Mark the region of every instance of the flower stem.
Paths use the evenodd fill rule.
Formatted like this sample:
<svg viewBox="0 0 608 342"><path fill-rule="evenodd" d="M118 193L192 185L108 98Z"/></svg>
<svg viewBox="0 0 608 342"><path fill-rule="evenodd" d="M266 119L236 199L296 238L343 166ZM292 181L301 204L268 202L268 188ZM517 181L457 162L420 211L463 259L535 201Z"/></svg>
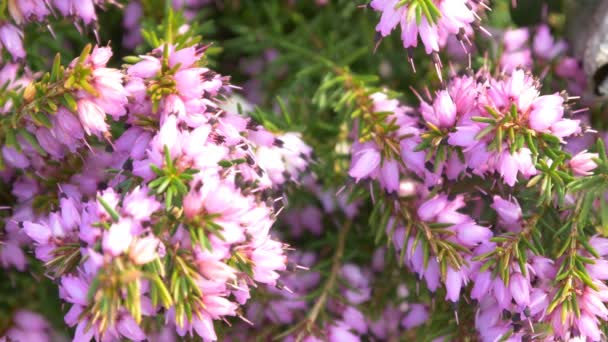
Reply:
<svg viewBox="0 0 608 342"><path fill-rule="evenodd" d="M336 250L332 259L332 265L329 277L325 283L321 293L318 299L308 315L305 325L305 328L296 336L296 342L300 342L308 333L310 333L319 315L325 306L330 293L334 288L340 269L342 257L344 253L345 243L346 237L352 225L352 221L348 219L341 228L339 232Z"/></svg>

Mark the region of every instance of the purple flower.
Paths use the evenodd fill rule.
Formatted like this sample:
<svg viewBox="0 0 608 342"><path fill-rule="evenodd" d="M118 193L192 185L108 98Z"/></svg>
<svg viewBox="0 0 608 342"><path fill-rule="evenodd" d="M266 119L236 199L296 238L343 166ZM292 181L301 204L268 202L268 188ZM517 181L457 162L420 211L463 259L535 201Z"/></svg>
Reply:
<svg viewBox="0 0 608 342"><path fill-rule="evenodd" d="M21 153L14 148L6 145L2 146L2 155L5 161L8 165L18 169L24 169L28 167L30 163L27 157L22 153Z"/></svg>
<svg viewBox="0 0 608 342"><path fill-rule="evenodd" d="M40 245L44 245L48 244L52 235L51 230L46 226L41 224L30 222L29 221L24 223L24 232L33 240Z"/></svg>
<svg viewBox="0 0 608 342"><path fill-rule="evenodd" d="M131 316L125 316L117 322L116 327L117 331L123 336L130 340L135 341L142 341L146 339L146 335L143 331Z"/></svg>
<svg viewBox="0 0 608 342"><path fill-rule="evenodd" d="M15 26L11 24L5 24L0 27L0 40L3 46L12 56L14 61L16 60L24 58L26 54L23 45L23 35L22 31Z"/></svg>
<svg viewBox="0 0 608 342"><path fill-rule="evenodd" d="M358 181L364 178L370 177L370 176L377 168L381 162L381 156L374 143L370 142L363 144L355 144L353 147L354 150L353 155L353 161L349 171L349 175Z"/></svg>
<svg viewBox="0 0 608 342"><path fill-rule="evenodd" d="M97 19L94 6L93 0L76 0L78 1L73 1L73 5L74 13L82 19L84 23L88 25Z"/></svg>
<svg viewBox="0 0 608 342"><path fill-rule="evenodd" d="M448 267L445 281L446 285L446 300L449 300L454 303L458 301L460 297L460 293L462 286L466 284L467 280L466 276L464 272L464 268L459 269L461 270L456 270L451 267Z"/></svg>
<svg viewBox="0 0 608 342"><path fill-rule="evenodd" d="M493 198L493 202L492 207L497 213L502 221L507 224L513 224L518 222L522 217L522 211L519 205L511 201L505 200L500 197L496 195Z"/></svg>
<svg viewBox="0 0 608 342"><path fill-rule="evenodd" d="M541 25L537 30L536 34L533 41L533 49L535 54L545 59L550 60L554 58L558 55L562 53L567 47L566 43L561 40L556 42L552 36L549 27L546 25Z"/></svg>
<svg viewBox="0 0 608 342"><path fill-rule="evenodd" d="M442 90L437 93L432 106L425 105L421 106L421 113L425 120L430 123L439 128L449 128L453 127L456 121L457 108L448 91Z"/></svg>
<svg viewBox="0 0 608 342"><path fill-rule="evenodd" d="M75 276L68 276L61 277L61 289L60 296L70 303L77 304L82 306L86 306L88 302L87 299L88 284L82 278Z"/></svg>
<svg viewBox="0 0 608 342"><path fill-rule="evenodd" d="M516 303L522 307L527 307L530 303L530 287L529 280L524 277L521 273L516 272L511 274L510 278L509 287L511 294Z"/></svg>
<svg viewBox="0 0 608 342"><path fill-rule="evenodd" d="M354 330L361 334L365 334L367 331L367 324L364 316L360 311L353 307L349 305L345 310L342 315L345 323Z"/></svg>
<svg viewBox="0 0 608 342"><path fill-rule="evenodd" d="M331 325L329 328L329 337L328 342L359 342L360 338L353 333L349 331L348 326L338 321L337 325Z"/></svg>
<svg viewBox="0 0 608 342"><path fill-rule="evenodd" d="M406 315L401 322L401 325L407 329L411 329L424 324L428 320L429 316L428 308L422 304L411 304L409 311Z"/></svg>

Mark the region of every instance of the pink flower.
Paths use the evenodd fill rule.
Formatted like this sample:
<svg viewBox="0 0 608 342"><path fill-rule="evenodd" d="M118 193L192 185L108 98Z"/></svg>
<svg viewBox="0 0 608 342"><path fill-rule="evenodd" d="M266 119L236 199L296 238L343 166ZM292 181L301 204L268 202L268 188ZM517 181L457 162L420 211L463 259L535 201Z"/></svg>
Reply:
<svg viewBox="0 0 608 342"><path fill-rule="evenodd" d="M367 331L367 324L365 320L365 316L361 312L355 308L349 305L344 311L342 315L345 323L360 334L365 334Z"/></svg>
<svg viewBox="0 0 608 342"><path fill-rule="evenodd" d="M407 329L411 329L421 325L425 323L429 317L429 313L427 307L422 304L410 304L410 310L401 322L401 325Z"/></svg>
<svg viewBox="0 0 608 342"><path fill-rule="evenodd" d="M529 117L529 122L530 128L540 132L546 131L555 123L563 117L563 97L558 94L553 95L547 95L536 98L532 104L532 110Z"/></svg>
<svg viewBox="0 0 608 342"><path fill-rule="evenodd" d="M123 206L125 213L129 214L132 218L138 221L142 221L150 218L154 212L161 208L161 204L153 197L148 195L149 189L146 187L142 187L138 186L129 193L125 198L123 202Z"/></svg>
<svg viewBox="0 0 608 342"><path fill-rule="evenodd" d="M530 150L526 148L522 148L520 151L512 154L507 150L502 153L499 159L497 167L505 183L510 186L514 186L517 181L517 174L520 173L525 177L529 177L538 173L533 164Z"/></svg>
<svg viewBox="0 0 608 342"><path fill-rule="evenodd" d="M506 50L510 52L518 50L524 46L528 42L529 38L529 30L526 28L519 28L517 29L509 29L504 32L503 38L503 42Z"/></svg>
<svg viewBox="0 0 608 342"><path fill-rule="evenodd" d="M582 314L578 321L578 327L580 331L583 338L587 338L592 341L600 341L602 338L602 333L599 327L599 323L593 315Z"/></svg>
<svg viewBox="0 0 608 342"><path fill-rule="evenodd" d="M454 146L467 147L471 147L479 142L474 138L481 130L480 126L474 125L469 125L467 126L458 126L454 132L449 133L448 143Z"/></svg>
<svg viewBox="0 0 608 342"><path fill-rule="evenodd" d="M493 235L491 230L486 227L480 226L472 222L468 222L461 224L457 225L452 229L456 230L458 239L463 245L470 246L474 246L483 243L487 243Z"/></svg>
<svg viewBox="0 0 608 342"><path fill-rule="evenodd" d="M83 127L85 132L90 135L95 135L100 136L100 133L104 133L108 131L109 126L105 121L105 114L103 110L98 105L91 101L86 99L82 99L78 101L78 115Z"/></svg>
<svg viewBox="0 0 608 342"><path fill-rule="evenodd" d="M131 76L142 78L150 78L156 76L160 72L161 68L161 63L159 59L149 56L141 56L142 60L139 62L131 66L127 70L127 74Z"/></svg>
<svg viewBox="0 0 608 342"><path fill-rule="evenodd" d="M518 204L508 200L505 200L500 197L496 195L493 197L493 201L492 208L498 213L499 217L504 223L509 224L517 223L522 217L522 210Z"/></svg>
<svg viewBox="0 0 608 342"><path fill-rule="evenodd" d="M581 132L580 121L578 120L567 119L563 119L556 122L551 126L551 133L561 139Z"/></svg>
<svg viewBox="0 0 608 342"><path fill-rule="evenodd" d="M131 231L133 223L128 219L122 219L117 223L111 225L109 230L104 234L102 244L103 250L113 256L116 256L121 254L127 250L133 238Z"/></svg>
<svg viewBox="0 0 608 342"><path fill-rule="evenodd" d="M465 32L469 32L473 30L471 25L475 20L475 14L471 3L467 0L448 0L436 1L432 3L440 13L437 23L429 23L427 16L423 14L419 20L413 16L410 10L410 4L404 3L397 0L374 0L369 4L374 10L382 12L380 21L376 27L376 31L384 37L390 34L393 29L399 24L401 28L401 36L404 48L417 47L418 35L423 43L427 54L429 54L439 51L440 45L444 45L448 35L454 35L459 34L461 30Z"/></svg>
<svg viewBox="0 0 608 342"><path fill-rule="evenodd" d="M22 31L15 26L11 24L5 24L0 27L0 40L5 49L11 54L14 60L20 59L24 58L26 54L23 45L23 35Z"/></svg>
<svg viewBox="0 0 608 342"><path fill-rule="evenodd" d="M569 163L574 175L579 176L586 176L591 175L593 170L598 166L593 159L599 158L599 155L596 153L589 153L585 150L573 156Z"/></svg>
<svg viewBox="0 0 608 342"><path fill-rule="evenodd" d="M374 143L372 142L368 142L363 144L355 144L353 147L354 150L353 155L353 161L349 171L349 175L354 178L357 182L361 179L370 177L380 164L381 160L381 156Z"/></svg>
<svg viewBox="0 0 608 342"><path fill-rule="evenodd" d="M506 73L510 73L519 68L525 69L529 68L533 65L532 52L528 49L523 50L511 52L504 52L500 58L500 66Z"/></svg>
<svg viewBox="0 0 608 342"><path fill-rule="evenodd" d="M438 92L436 98L434 99L432 108L429 106L422 106L421 111L424 119L439 128L452 128L456 121L457 108L448 91L443 90Z"/></svg>
<svg viewBox="0 0 608 342"><path fill-rule="evenodd" d="M88 302L87 298L88 284L81 277L67 275L61 278L61 289L60 296L63 292L62 298L71 303L76 304L83 306L86 306Z"/></svg>
<svg viewBox="0 0 608 342"><path fill-rule="evenodd" d="M135 341L142 341L146 339L146 335L136 322L131 316L124 316L117 322L116 327L117 331L123 336L130 340Z"/></svg>
<svg viewBox="0 0 608 342"><path fill-rule="evenodd" d="M541 25L538 29L533 41L533 49L535 54L545 59L550 60L554 58L563 52L567 47L566 43L561 40L556 42L552 36L549 27L546 25Z"/></svg>

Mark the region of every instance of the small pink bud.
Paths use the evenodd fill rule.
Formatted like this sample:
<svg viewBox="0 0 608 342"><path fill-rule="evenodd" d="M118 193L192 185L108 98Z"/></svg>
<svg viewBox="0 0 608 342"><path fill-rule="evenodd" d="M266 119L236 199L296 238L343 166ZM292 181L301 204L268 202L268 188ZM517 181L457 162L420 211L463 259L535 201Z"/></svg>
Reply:
<svg viewBox="0 0 608 342"><path fill-rule="evenodd" d="M586 176L591 175L593 170L598 166L593 159L600 156L596 153L589 153L585 150L572 157L569 163L574 175L579 176Z"/></svg>

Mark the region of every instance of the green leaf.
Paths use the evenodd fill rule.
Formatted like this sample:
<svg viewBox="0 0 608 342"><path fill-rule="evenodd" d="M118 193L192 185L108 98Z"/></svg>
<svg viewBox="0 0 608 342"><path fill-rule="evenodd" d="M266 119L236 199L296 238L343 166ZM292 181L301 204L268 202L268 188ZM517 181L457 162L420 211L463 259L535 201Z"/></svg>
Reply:
<svg viewBox="0 0 608 342"><path fill-rule="evenodd" d="M87 57L89 56L92 49L92 44L88 43L83 49L79 57L78 62L80 64L84 63Z"/></svg>
<svg viewBox="0 0 608 342"><path fill-rule="evenodd" d="M77 102L76 101L71 94L66 92L63 96L62 99L62 104L67 108L73 113L76 113L78 110Z"/></svg>
<svg viewBox="0 0 608 342"><path fill-rule="evenodd" d="M118 222L120 218L119 214L115 211L115 209L110 206L104 198L98 195L97 198L98 201L106 211L111 217L114 222Z"/></svg>
<svg viewBox="0 0 608 342"><path fill-rule="evenodd" d="M36 137L30 133L30 132L25 129L22 128L18 130L19 134L19 135L23 137L40 155L45 156L47 155L47 153L40 145Z"/></svg>

